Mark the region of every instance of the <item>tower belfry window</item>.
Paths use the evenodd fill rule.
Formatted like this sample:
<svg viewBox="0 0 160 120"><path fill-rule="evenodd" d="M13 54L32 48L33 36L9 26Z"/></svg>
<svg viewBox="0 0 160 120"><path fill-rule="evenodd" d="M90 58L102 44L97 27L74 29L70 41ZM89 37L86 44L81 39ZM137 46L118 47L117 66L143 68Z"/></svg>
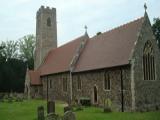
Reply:
<svg viewBox="0 0 160 120"><path fill-rule="evenodd" d="M47 20L47 26L50 27L51 25L51 21L50 16Z"/></svg>
<svg viewBox="0 0 160 120"><path fill-rule="evenodd" d="M143 66L144 80L155 80L155 69L154 54L153 47L151 42L149 41L147 41L144 47L143 54Z"/></svg>

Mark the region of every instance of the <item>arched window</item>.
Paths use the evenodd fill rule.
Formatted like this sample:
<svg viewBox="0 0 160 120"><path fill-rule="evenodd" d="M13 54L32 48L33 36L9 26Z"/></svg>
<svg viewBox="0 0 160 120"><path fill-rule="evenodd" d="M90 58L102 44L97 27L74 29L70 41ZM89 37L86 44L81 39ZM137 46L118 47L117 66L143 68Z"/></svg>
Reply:
<svg viewBox="0 0 160 120"><path fill-rule="evenodd" d="M153 46L151 42L152 41L147 41L144 47L143 54L143 68L144 76L144 80L155 80L155 68L154 55Z"/></svg>
<svg viewBox="0 0 160 120"><path fill-rule="evenodd" d="M111 84L110 77L108 72L105 72L104 79L104 89L107 90L111 90Z"/></svg>
<svg viewBox="0 0 160 120"><path fill-rule="evenodd" d="M51 25L51 21L50 16L47 20L47 26L50 27Z"/></svg>
<svg viewBox="0 0 160 120"><path fill-rule="evenodd" d="M63 78L63 85L62 83L63 87L63 92L67 92L67 78Z"/></svg>
<svg viewBox="0 0 160 120"><path fill-rule="evenodd" d="M52 80L50 78L49 83L49 88L52 88Z"/></svg>
<svg viewBox="0 0 160 120"><path fill-rule="evenodd" d="M77 86L78 90L81 90L82 84L82 82L80 76L78 76L77 79Z"/></svg>

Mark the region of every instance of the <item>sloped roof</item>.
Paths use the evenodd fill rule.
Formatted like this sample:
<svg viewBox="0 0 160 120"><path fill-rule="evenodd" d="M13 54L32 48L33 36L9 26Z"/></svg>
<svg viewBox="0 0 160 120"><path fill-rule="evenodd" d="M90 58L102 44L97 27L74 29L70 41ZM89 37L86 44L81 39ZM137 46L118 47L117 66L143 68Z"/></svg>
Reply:
<svg viewBox="0 0 160 120"><path fill-rule="evenodd" d="M114 29L89 39L90 38L86 35L82 36L56 49L52 49L47 55L44 61L40 67L36 70L34 71L30 71L31 80L31 84L36 85L41 84L40 77L40 76L69 71L70 64L73 58L76 53L77 48L79 47L81 43L84 39L88 39L88 40L85 47L80 56L76 64L75 68L73 72L79 72L99 69L125 65L129 64L129 60L131 56L133 48L134 48L136 40L138 39L138 35L141 29L144 19L144 17L142 17L138 19L129 23L123 25Z"/></svg>
<svg viewBox="0 0 160 120"><path fill-rule="evenodd" d="M38 70L34 71L33 70L29 70L28 72L30 79L30 84L33 85L41 85L42 84L40 80L40 72Z"/></svg>
<svg viewBox="0 0 160 120"><path fill-rule="evenodd" d="M76 66L75 71L76 72L91 70L104 68L117 66L129 64L129 59L131 55L132 51L132 50L134 47L135 42L138 38L138 34L140 31L142 24L144 20L144 17L143 17L131 22L126 24L107 32L101 34L92 38L88 41L87 45L84 50L79 59Z"/></svg>
<svg viewBox="0 0 160 120"><path fill-rule="evenodd" d="M80 44L84 39L88 39L88 37L89 36L86 35L82 36L62 46L58 48L51 50L46 57L44 62L39 69L41 71L41 75L46 75L56 73L62 72L69 71L70 64L76 52L76 51Z"/></svg>

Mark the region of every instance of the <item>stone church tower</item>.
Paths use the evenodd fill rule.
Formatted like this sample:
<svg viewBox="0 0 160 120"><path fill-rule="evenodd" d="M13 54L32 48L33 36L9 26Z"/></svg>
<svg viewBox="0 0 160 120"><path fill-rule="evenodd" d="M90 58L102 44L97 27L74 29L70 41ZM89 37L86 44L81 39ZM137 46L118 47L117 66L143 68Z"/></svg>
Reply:
<svg viewBox="0 0 160 120"><path fill-rule="evenodd" d="M40 6L42 7L38 10L36 18L36 44L35 57L34 64L35 62L34 69L36 69L40 66L48 52L50 50L53 48L57 48L57 30L56 13L56 9L54 8L50 9L49 7Z"/></svg>

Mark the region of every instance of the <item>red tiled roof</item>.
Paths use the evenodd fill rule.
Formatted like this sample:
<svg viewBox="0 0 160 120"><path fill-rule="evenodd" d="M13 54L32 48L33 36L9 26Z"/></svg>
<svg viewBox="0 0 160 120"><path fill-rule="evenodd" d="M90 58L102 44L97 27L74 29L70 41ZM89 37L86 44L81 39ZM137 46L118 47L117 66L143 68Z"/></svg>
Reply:
<svg viewBox="0 0 160 120"><path fill-rule="evenodd" d="M87 45L84 50L79 59L76 66L75 71L76 72L91 70L104 68L117 66L129 64L129 59L131 55L132 51L132 50L134 47L135 42L138 38L138 32L140 31L142 24L144 20L144 17L141 18L134 21L119 27L107 32L101 34L92 38L88 41Z"/></svg>
<svg viewBox="0 0 160 120"><path fill-rule="evenodd" d="M75 54L78 47L82 41L83 40L87 38L88 40L88 36L84 35L85 36L82 36L62 46L58 48L51 50L46 57L44 62L39 69L40 69L41 73L41 75L45 75L50 74L62 72L69 71L70 64L73 58L73 57Z"/></svg>
<svg viewBox="0 0 160 120"><path fill-rule="evenodd" d="M30 79L30 84L33 85L41 85L42 84L40 80L40 72L38 70L34 71L32 70L30 70L28 71Z"/></svg>
<svg viewBox="0 0 160 120"><path fill-rule="evenodd" d="M144 22L144 17L141 18L136 20L119 27L107 32L101 34L90 39L86 36L85 35L74 40L58 48L54 49L53 49L49 52L41 66L35 71L31 71L29 72L31 80L31 84L36 85L41 84L40 77L40 76L57 73L69 71L70 64L75 54L77 49L82 41L83 40L87 38L88 39L89 39L86 45L80 56L76 65L75 68L74 72L78 72L90 70L100 69L109 67L113 67L123 65L129 64L129 59L131 56L132 51L135 43L138 38L138 33L139 33L142 26L143 20Z"/></svg>

